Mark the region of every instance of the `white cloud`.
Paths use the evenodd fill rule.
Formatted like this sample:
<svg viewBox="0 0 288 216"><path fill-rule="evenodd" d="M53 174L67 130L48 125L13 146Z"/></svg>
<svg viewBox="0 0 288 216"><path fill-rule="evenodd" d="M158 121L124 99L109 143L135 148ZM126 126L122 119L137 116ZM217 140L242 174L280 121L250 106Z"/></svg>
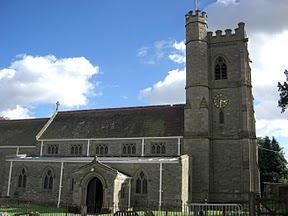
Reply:
<svg viewBox="0 0 288 216"><path fill-rule="evenodd" d="M151 87L141 90L139 96L140 100L150 101L148 102L152 104L153 104L182 103L185 101L185 92L184 90L186 74L185 70L180 70L176 69L176 70L169 71L167 76L162 80L158 82Z"/></svg>
<svg viewBox="0 0 288 216"><path fill-rule="evenodd" d="M218 0L217 2L218 4L222 4L226 6L232 4L237 4L237 1L235 0Z"/></svg>
<svg viewBox="0 0 288 216"><path fill-rule="evenodd" d="M168 56L170 60L176 63L181 64L185 63L186 62L186 58L185 54L186 50L186 46L184 41L179 42L175 41L173 45L173 46L175 49L173 53Z"/></svg>
<svg viewBox="0 0 288 216"><path fill-rule="evenodd" d="M8 119L18 119L29 118L33 118L33 116L31 116L31 112L26 108L24 108L18 105L15 106L17 107L10 109L0 112L0 116L1 116Z"/></svg>
<svg viewBox="0 0 288 216"><path fill-rule="evenodd" d="M29 112L24 112L27 105L36 104L34 105L54 103L59 100L61 104L68 107L79 106L87 104L87 96L98 90L94 88L97 83L92 83L91 78L99 72L98 66L93 66L85 57L63 58L57 59L54 55L44 56L38 56L22 55L7 68L0 69L0 112L5 113L20 113L22 107L23 111L23 117L27 116Z"/></svg>
<svg viewBox="0 0 288 216"><path fill-rule="evenodd" d="M150 64L152 65L160 63L163 59L167 59L167 57L175 63L176 63L180 64L185 63L185 55L183 55L183 53L185 54L185 45L184 41L178 42L174 40L161 40L159 41L154 42L153 46L143 46L138 49L137 55L140 59L142 63L146 64Z"/></svg>
<svg viewBox="0 0 288 216"><path fill-rule="evenodd" d="M288 0L241 0L237 1L236 0L237 4L223 4L224 2L228 3L234 0L218 0L217 4L212 4L205 9L208 15L209 27L210 30L223 29L230 28L234 28L237 23L241 21L247 23L247 28L249 33L261 32L265 32L271 34L285 30L288 26L288 12Z"/></svg>

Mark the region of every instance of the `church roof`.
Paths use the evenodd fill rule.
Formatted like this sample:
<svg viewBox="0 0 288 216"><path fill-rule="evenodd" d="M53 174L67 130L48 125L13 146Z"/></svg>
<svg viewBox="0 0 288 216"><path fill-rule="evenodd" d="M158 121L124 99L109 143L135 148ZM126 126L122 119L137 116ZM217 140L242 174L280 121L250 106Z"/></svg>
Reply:
<svg viewBox="0 0 288 216"><path fill-rule="evenodd" d="M130 107L126 108L94 109L95 110L66 111L58 112L57 114L49 126L40 137L40 139L58 139L105 138L148 137L182 136L184 128L184 105L162 105L160 106Z"/></svg>
<svg viewBox="0 0 288 216"><path fill-rule="evenodd" d="M45 124L48 120L47 118L40 118L38 119L33 119L11 120L0 120L0 146L32 146L36 144L36 138L35 138L37 134Z"/></svg>

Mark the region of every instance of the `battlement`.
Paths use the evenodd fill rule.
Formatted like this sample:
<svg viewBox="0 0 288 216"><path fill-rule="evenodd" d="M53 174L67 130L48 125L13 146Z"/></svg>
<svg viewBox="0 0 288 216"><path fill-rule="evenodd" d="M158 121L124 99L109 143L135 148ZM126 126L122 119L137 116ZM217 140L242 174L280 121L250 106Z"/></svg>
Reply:
<svg viewBox="0 0 288 216"><path fill-rule="evenodd" d="M199 10L194 11L196 12L190 11L185 15L186 20L186 24L196 22L202 22L207 24L207 16L206 12L202 11L202 12Z"/></svg>
<svg viewBox="0 0 288 216"><path fill-rule="evenodd" d="M217 30L215 33L211 32L207 32L207 38L210 43L217 43L233 41L242 40L246 40L247 38L245 30L245 23L242 22L238 24L238 29L237 27L233 33L231 29L226 29L224 34L222 30Z"/></svg>

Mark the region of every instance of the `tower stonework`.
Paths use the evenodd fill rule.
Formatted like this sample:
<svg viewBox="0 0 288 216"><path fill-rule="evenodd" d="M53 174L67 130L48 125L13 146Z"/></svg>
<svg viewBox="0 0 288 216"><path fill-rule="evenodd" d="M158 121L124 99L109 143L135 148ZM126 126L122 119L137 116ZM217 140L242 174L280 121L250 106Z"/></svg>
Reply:
<svg viewBox="0 0 288 216"><path fill-rule="evenodd" d="M228 28L223 35L221 30L217 30L214 36L212 32L208 32L207 17L205 12L196 11L195 13L189 12L186 16L186 103L184 117L184 152L191 156L192 164L189 175L190 183L190 201L232 201L247 200L249 192L259 193L259 175L257 157L257 150L255 130L255 125L249 56L247 45L248 40L245 33L244 23L239 23L234 33Z"/></svg>

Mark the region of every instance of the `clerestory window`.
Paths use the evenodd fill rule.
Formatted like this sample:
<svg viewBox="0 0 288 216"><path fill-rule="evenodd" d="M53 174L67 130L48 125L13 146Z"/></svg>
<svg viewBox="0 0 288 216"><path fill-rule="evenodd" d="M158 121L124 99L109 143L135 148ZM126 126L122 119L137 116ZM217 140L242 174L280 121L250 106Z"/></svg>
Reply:
<svg viewBox="0 0 288 216"><path fill-rule="evenodd" d="M151 154L155 154L159 155L164 154L166 153L166 149L165 144L164 142L155 142L151 143Z"/></svg>
<svg viewBox="0 0 288 216"><path fill-rule="evenodd" d="M130 143L128 144L123 144L122 149L122 154L125 155L129 156L131 155L135 155L136 153L136 144L134 143Z"/></svg>
<svg viewBox="0 0 288 216"><path fill-rule="evenodd" d="M71 155L82 155L82 146L83 145L79 144L74 145L76 144L72 145L70 151Z"/></svg>

